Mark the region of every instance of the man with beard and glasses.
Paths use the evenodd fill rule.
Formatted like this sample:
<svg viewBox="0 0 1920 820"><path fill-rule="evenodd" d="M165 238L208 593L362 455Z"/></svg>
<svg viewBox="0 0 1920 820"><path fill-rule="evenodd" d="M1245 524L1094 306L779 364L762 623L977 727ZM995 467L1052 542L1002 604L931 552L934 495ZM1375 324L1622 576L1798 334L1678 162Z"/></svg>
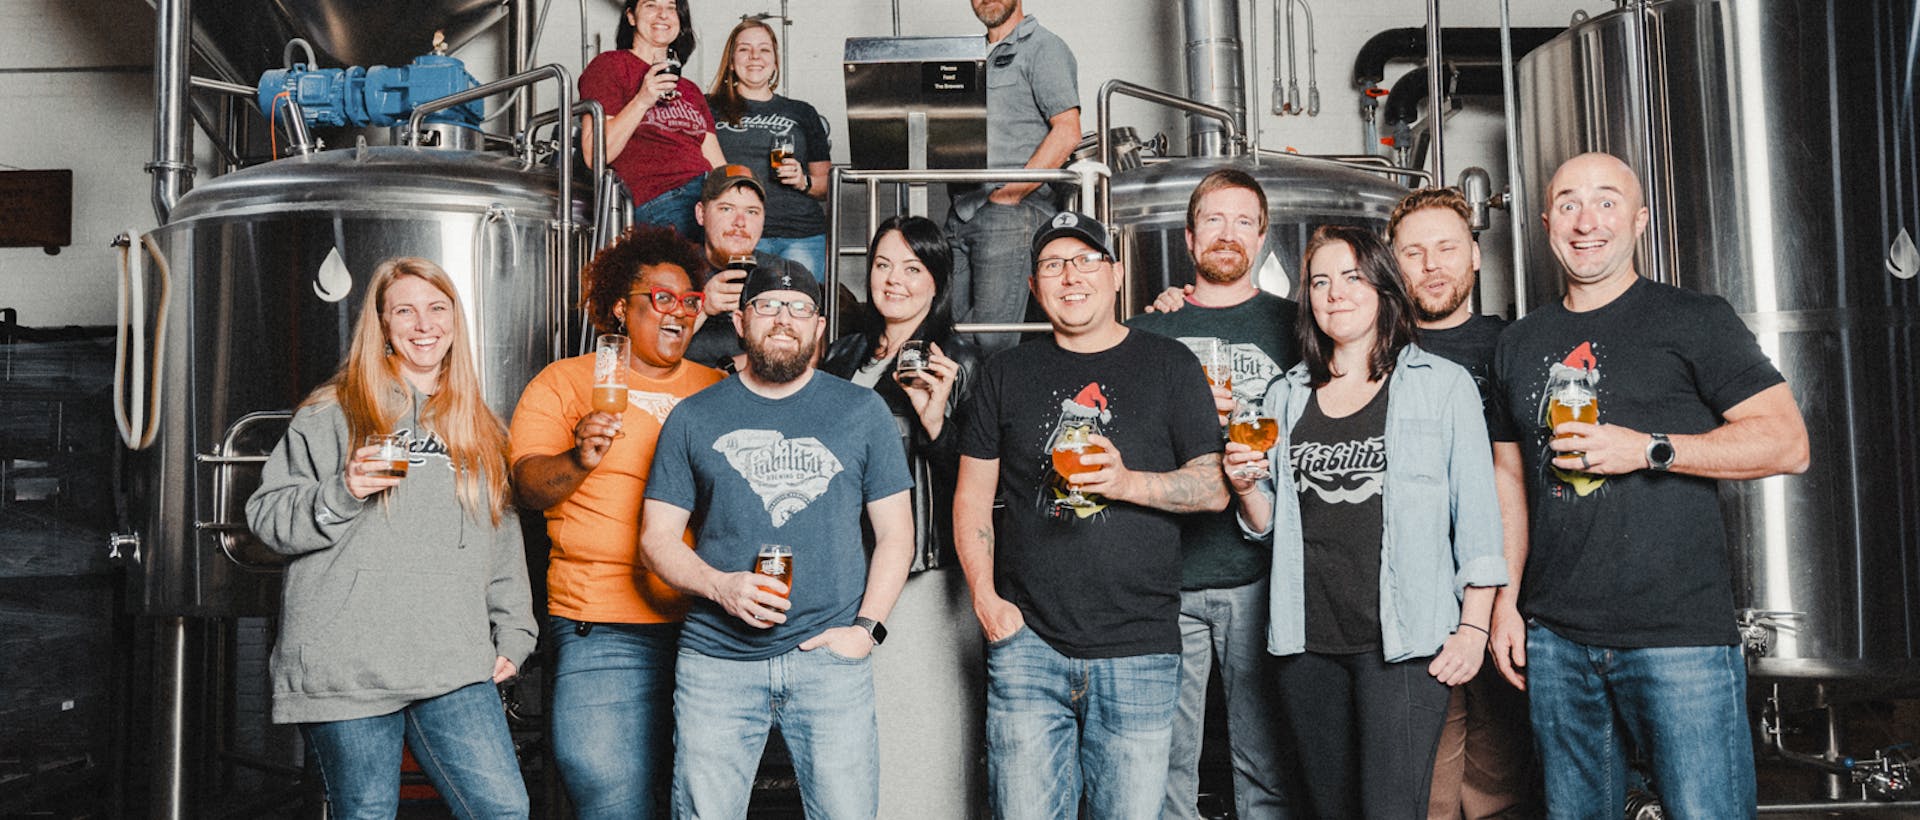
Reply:
<svg viewBox="0 0 1920 820"><path fill-rule="evenodd" d="M1491 441L1513 442L1517 438L1490 381L1496 342L1507 323L1498 317L1474 313L1469 303L1482 258L1471 228L1471 207L1456 188L1428 188L1414 191L1397 204L1389 219L1388 232L1397 267L1414 303L1420 347L1467 368L1480 394ZM1525 695L1491 667L1484 667L1468 682L1453 688L1436 758L1428 809L1429 820L1450 820L1533 816L1539 813L1532 789L1532 746ZM1500 498L1505 539L1526 538L1525 498L1518 493ZM1508 549L1510 583L1496 592L1495 609L1511 615L1507 623L1518 623L1516 604L1522 568Z"/></svg>
<svg viewBox="0 0 1920 820"><path fill-rule="evenodd" d="M1052 332L995 356L984 365L963 419L953 515L957 550L987 647L987 724L989 780L996 818L1074 819L1083 795L1091 818L1154 817L1163 800L1180 680L1179 513L1221 511L1227 503L1215 406L1195 356L1175 341L1120 325L1113 310L1123 277L1105 227L1087 216L1062 211L1035 235L1030 246L1035 269L1030 285L1050 320Z"/></svg>
<svg viewBox="0 0 1920 820"><path fill-rule="evenodd" d="M1271 701L1272 660L1266 651L1270 551L1243 538L1230 510L1224 512L1181 516L1181 681L1163 818L1197 818L1198 767L1204 731L1207 681L1214 662L1219 664L1225 698L1236 813L1240 817L1279 818L1292 816L1285 793L1277 705ZM1221 169L1207 175L1192 192L1187 213L1186 238L1197 276L1191 292L1160 311L1135 316L1127 325L1177 339L1203 358L1209 349L1222 349L1231 367L1231 386L1213 385L1213 398L1223 423L1237 402L1260 403L1271 380L1299 361L1293 333L1297 304L1259 289L1251 272L1265 245L1268 220L1265 192L1254 178L1239 169Z"/></svg>
<svg viewBox="0 0 1920 820"><path fill-rule="evenodd" d="M1063 40L1023 12L1021 0L970 0L975 16L987 28L987 167L997 169L1055 169L1063 166L1081 140L1076 61ZM956 321L982 323L1022 321L1029 298L1023 283L1028 271L1027 240L1058 211L1051 188L1037 183L1012 183L971 189L949 186L955 196L945 228L953 247L952 308ZM1013 334L982 334L975 340L986 354L1009 348L1018 340Z"/></svg>
<svg viewBox="0 0 1920 820"><path fill-rule="evenodd" d="M746 277L733 323L744 344L746 365L736 376L681 401L660 432L641 518L643 555L650 571L692 600L679 643L674 700L676 762L672 798L675 816L743 817L769 728L778 725L790 751L809 816L871 818L878 814L878 733L870 652L887 637L883 623L901 593L912 558L911 479L892 415L876 392L814 370L812 363L824 330L818 282L803 267L773 259ZM774 569L759 557L774 544L788 547L786 581L758 571ZM875 543L870 564L862 538L862 511L871 521ZM694 548L689 550L682 533L696 519Z"/></svg>

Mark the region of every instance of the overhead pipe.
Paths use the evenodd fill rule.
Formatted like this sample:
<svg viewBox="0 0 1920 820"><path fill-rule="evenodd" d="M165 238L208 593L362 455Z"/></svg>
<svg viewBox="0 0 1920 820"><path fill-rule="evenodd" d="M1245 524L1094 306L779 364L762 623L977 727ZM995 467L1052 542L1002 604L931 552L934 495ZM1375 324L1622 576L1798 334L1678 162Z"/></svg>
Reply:
<svg viewBox="0 0 1920 820"><path fill-rule="evenodd" d="M1511 51L1514 57L1524 56L1563 32L1565 28L1503 26L1499 27L1447 27L1442 29L1442 38L1446 45L1446 62L1461 67L1481 65L1490 67L1514 64L1506 54ZM1427 46L1426 29L1419 27L1399 27L1380 31L1368 39L1357 52L1350 77L1354 88L1363 89L1380 84L1384 79L1385 66L1395 62L1417 62L1425 59Z"/></svg>
<svg viewBox="0 0 1920 820"><path fill-rule="evenodd" d="M1527 293L1525 239L1526 215L1521 213L1518 203L1522 200L1516 188L1521 185L1517 104L1517 83L1515 77L1514 29L1511 24L1510 0L1500 0L1500 35L1506 158L1508 180L1506 200L1510 226L1511 258L1515 319L1524 314L1528 302Z"/></svg>
<svg viewBox="0 0 1920 820"><path fill-rule="evenodd" d="M533 3L529 0L506 0L507 76L519 75L527 70L534 45L533 39L536 27L533 18ZM509 98L507 105L511 111L509 118L510 132L517 134L529 131L532 113L536 102L529 88Z"/></svg>
<svg viewBox="0 0 1920 820"><path fill-rule="evenodd" d="M1447 180L1444 165L1443 123L1444 101L1441 91L1440 76L1438 68L1441 64L1442 47L1439 8L1439 0L1427 0L1427 31L1428 101L1430 120L1428 129L1432 177L1436 180Z"/></svg>
<svg viewBox="0 0 1920 820"><path fill-rule="evenodd" d="M1230 113L1233 134L1245 132L1245 90L1241 74L1242 50L1239 35L1239 0L1186 0L1182 4L1183 14L1188 98ZM1229 156L1233 147L1223 140L1223 128L1213 125L1205 116L1189 116L1188 154L1197 157Z"/></svg>
<svg viewBox="0 0 1920 820"><path fill-rule="evenodd" d="M152 206L159 223L165 224L178 201L192 186L195 169L192 163L191 128L187 107L191 22L191 0L156 0L155 95L156 104L152 161L144 167L152 176Z"/></svg>

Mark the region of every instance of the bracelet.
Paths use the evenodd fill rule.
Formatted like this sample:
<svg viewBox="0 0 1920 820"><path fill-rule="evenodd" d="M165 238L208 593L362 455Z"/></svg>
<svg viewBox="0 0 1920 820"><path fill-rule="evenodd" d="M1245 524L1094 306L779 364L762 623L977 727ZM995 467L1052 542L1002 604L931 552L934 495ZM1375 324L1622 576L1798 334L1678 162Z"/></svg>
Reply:
<svg viewBox="0 0 1920 820"><path fill-rule="evenodd" d="M1486 628L1470 623L1463 622L1458 625L1462 628L1467 628L1476 630L1481 632L1490 639L1490 633Z"/></svg>

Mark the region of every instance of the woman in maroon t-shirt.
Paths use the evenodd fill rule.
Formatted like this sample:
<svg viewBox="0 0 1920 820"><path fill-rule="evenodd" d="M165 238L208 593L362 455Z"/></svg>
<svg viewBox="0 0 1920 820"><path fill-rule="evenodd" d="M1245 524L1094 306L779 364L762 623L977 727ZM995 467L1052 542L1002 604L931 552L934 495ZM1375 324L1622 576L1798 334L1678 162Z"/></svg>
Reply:
<svg viewBox="0 0 1920 820"><path fill-rule="evenodd" d="M616 40L617 49L600 54L586 67L578 82L582 99L598 101L608 115L606 139L610 164L634 199L636 223L670 226L691 239L699 234L692 210L699 199L701 179L707 171L725 163L707 102L698 85L680 76L680 68L695 46L687 0L625 0ZM583 149L590 158L594 155L590 123L583 120Z"/></svg>

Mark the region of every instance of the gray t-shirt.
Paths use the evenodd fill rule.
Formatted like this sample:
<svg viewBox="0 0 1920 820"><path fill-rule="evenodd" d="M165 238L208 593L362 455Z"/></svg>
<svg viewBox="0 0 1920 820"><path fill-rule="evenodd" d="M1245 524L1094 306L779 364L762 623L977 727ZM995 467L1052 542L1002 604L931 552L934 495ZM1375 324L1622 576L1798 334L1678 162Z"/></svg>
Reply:
<svg viewBox="0 0 1920 820"><path fill-rule="evenodd" d="M776 95L769 101L743 100L743 111L738 123L716 118L715 127L718 140L728 162L748 166L765 185L767 196L763 236L778 238L810 237L824 233L826 222L821 202L793 187L780 182L773 174L770 162L770 149L775 137L792 139L796 156L803 169L811 162L831 162L831 144L820 114L808 103Z"/></svg>
<svg viewBox="0 0 1920 820"><path fill-rule="evenodd" d="M644 496L694 512L697 555L719 571L750 571L761 544L782 544L793 548L793 580L787 621L768 629L752 628L710 600L696 598L687 616L681 646L708 656L737 660L759 660L783 654L826 628L851 625L865 593L868 561L860 527L866 504L910 489L912 481L891 413L877 393L816 370L801 391L777 400L754 394L735 376L680 402L662 428Z"/></svg>
<svg viewBox="0 0 1920 820"><path fill-rule="evenodd" d="M989 48L987 70L988 168L1023 168L1051 128L1050 118L1080 105L1077 84L1077 65L1064 40L1038 24L1036 17L1028 14L1009 36Z"/></svg>

